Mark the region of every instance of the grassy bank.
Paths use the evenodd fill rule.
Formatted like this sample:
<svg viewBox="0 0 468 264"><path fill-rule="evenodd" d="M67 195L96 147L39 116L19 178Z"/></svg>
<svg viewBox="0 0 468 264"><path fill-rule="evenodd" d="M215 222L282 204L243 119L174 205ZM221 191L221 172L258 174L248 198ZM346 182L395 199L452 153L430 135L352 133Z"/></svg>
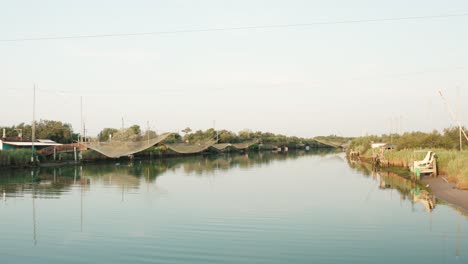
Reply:
<svg viewBox="0 0 468 264"><path fill-rule="evenodd" d="M437 157L437 163L439 174L443 174L447 175L449 180L456 183L458 188L463 189L468 189L468 150L461 151L441 149L430 149L435 152ZM423 150L417 150L405 149L403 150L386 151L384 155L387 160L394 165L403 166L407 167L411 166L414 160L422 160L429 149Z"/></svg>
<svg viewBox="0 0 468 264"><path fill-rule="evenodd" d="M389 164L394 166L411 167L414 160L422 160L429 149L433 151L437 154L437 162L439 174L447 175L449 180L456 183L458 189L468 189L468 151L466 148L462 151L456 150L456 143L450 143L455 141L452 131L447 129L444 134L432 133L425 134L420 132L409 133L402 135L392 137L393 142L398 147L393 150L384 151L384 158ZM390 136L383 136L380 137L376 136L361 137L353 140L349 150L359 151L360 155L364 157L372 157L371 142L389 142Z"/></svg>
<svg viewBox="0 0 468 264"><path fill-rule="evenodd" d="M4 151L0 151L0 167L26 167L30 165L31 163L31 150L2 150Z"/></svg>

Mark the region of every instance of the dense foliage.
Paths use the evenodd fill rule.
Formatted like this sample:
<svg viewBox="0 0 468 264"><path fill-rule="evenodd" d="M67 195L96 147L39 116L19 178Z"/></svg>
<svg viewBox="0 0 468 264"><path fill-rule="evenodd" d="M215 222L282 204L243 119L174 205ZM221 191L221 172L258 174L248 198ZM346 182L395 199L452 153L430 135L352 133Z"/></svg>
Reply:
<svg viewBox="0 0 468 264"><path fill-rule="evenodd" d="M414 160L421 160L427 151L431 150L435 152L437 156L438 169L442 173L447 175L450 180L457 183L457 187L464 189L468 189L468 143L463 137L462 142L463 151L460 151L460 144L459 129L455 127L443 129L442 133L435 131L429 133L419 132L415 132L405 133L401 135L396 134L377 136L370 136L360 137L353 139L350 145L349 150L359 151L364 156L371 156L371 143L383 142L389 144L394 144L397 149L385 152L385 158L394 164L401 164L404 166L412 166Z"/></svg>
<svg viewBox="0 0 468 264"><path fill-rule="evenodd" d="M393 134L377 136L375 135L360 137L353 139L350 146L350 149L358 150L363 153L370 149L372 143L383 142L390 144L394 144L398 150L407 149L422 149L431 148L454 149L459 149L460 145L459 136L459 129L455 127L443 129L442 133L435 130L429 133L421 132L409 132L401 135L397 134ZM465 144L462 144L464 150L468 150L468 143L464 138Z"/></svg>
<svg viewBox="0 0 468 264"><path fill-rule="evenodd" d="M212 128L205 130L199 130L193 131L188 127L181 131L183 135L177 133L166 139L165 143L175 143L179 142L194 143L204 142L209 140L218 138L218 143L236 143L249 142L254 140L258 140L264 144L282 146L296 147L299 145L307 145L313 147L323 147L323 145L319 143L313 138L303 138L292 136L288 136L266 132L262 132L258 131L254 132L246 129L242 130L237 133L227 130L221 130L217 131ZM113 139L128 140L135 140L147 138L149 132L149 137L152 138L157 134L153 131L146 131L142 132L138 126L135 125L127 129L104 128L98 135L98 139L101 141L108 141L111 134ZM320 137L324 142L337 142L341 144L346 142L351 138L345 138L334 136Z"/></svg>
<svg viewBox="0 0 468 264"><path fill-rule="evenodd" d="M21 150L8 150L0 151L0 167L25 167L30 165L31 163L31 150L23 150L19 149ZM39 154L38 158L42 160L42 158Z"/></svg>
<svg viewBox="0 0 468 264"><path fill-rule="evenodd" d="M67 144L77 140L78 135L74 133L71 124L63 123L59 121L47 120L41 120L35 123L36 135L36 139L50 139L59 143ZM32 125L30 124L21 123L10 127L0 127L0 133L3 133L3 129L5 129L6 135L8 137L17 137L21 135L26 139L31 139L32 131Z"/></svg>
<svg viewBox="0 0 468 264"><path fill-rule="evenodd" d="M313 147L324 147L320 144L313 138L304 138L293 136L289 136L267 132L258 131L254 132L246 129L242 130L237 133L226 130L222 130L216 131L212 128L208 129L204 131L200 130L190 133L192 130L189 128L184 129L185 135L180 139L190 143L204 141L218 137L218 143L236 143L247 142L255 140L258 140L264 144L282 146L296 147L299 145L307 145Z"/></svg>

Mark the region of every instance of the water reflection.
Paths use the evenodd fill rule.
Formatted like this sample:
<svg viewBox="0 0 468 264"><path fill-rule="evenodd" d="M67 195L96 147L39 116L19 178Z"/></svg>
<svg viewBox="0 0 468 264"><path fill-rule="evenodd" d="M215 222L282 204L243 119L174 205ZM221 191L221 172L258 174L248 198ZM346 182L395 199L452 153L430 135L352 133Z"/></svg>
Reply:
<svg viewBox="0 0 468 264"><path fill-rule="evenodd" d="M392 169L385 168L379 169L369 164L357 160L349 159L348 163L350 167L361 172L364 176L369 177L378 182L378 187L381 191L386 189L395 190L400 194L400 200L409 200L412 204L412 209L414 212L414 203L420 203L425 207L426 212L430 213L430 220L429 229L432 233L432 212L435 208L437 203L446 204L446 203L438 199L420 182L411 177L411 174L403 168L390 168ZM457 260L460 258L461 222L461 218L464 216L468 216L468 212L449 205L458 211L456 232L455 253Z"/></svg>
<svg viewBox="0 0 468 264"><path fill-rule="evenodd" d="M212 175L218 171L223 171L235 168L248 169L268 165L273 162L279 162L298 158L308 155L326 155L331 151L315 151L311 152L299 151L292 151L287 153L271 153L267 152L239 154L230 154L207 156L176 157L172 158L152 160L138 160L126 163L118 163L112 162L53 168L41 168L30 171L26 170L4 170L0 179L0 187L3 191L3 200L6 201L8 197L22 197L26 194L32 193L34 198L49 199L59 198L62 193L69 192L74 185L80 185L84 193L94 181L109 186L116 186L122 189L122 201L124 201L124 192L139 189L142 182L151 183L155 182L158 177L166 173L181 170L186 174L204 177Z"/></svg>
<svg viewBox="0 0 468 264"><path fill-rule="evenodd" d="M412 210L414 210L414 204L421 203L427 212L431 212L435 209L437 204L447 205L458 211L461 215L468 216L468 212L455 206L448 204L444 201L436 198L434 194L432 194L429 188L422 182L414 178L412 174L405 168L396 167L390 168L377 168L367 163L356 160L352 160L348 159L347 161L350 167L360 172L364 177L371 177L374 181L378 181L378 188L382 190L388 189L395 190L399 193L401 200L406 200L411 201L412 205L413 205Z"/></svg>
<svg viewBox="0 0 468 264"><path fill-rule="evenodd" d="M38 263L151 263L156 261L178 263L336 263L407 262L454 263L456 256L463 263L467 242L465 218L450 208L439 204L434 208L423 186L392 171L376 171L357 163L348 166L343 154L292 152L287 154L253 153L246 155L202 156L124 163L85 164L79 167L43 168L32 172L19 170L3 173L0 179L0 189L5 201L0 203L3 218L0 222L2 257L5 263L26 263L34 259ZM401 197L400 204L394 197ZM427 208L421 205L427 201Z"/></svg>
<svg viewBox="0 0 468 264"><path fill-rule="evenodd" d="M382 190L389 189L398 191L401 200L408 200L412 202L412 204L419 203L423 204L426 211L430 212L436 207L436 197L418 181L414 179L408 178L409 174L404 170L398 168L394 168L394 171L390 170L380 170L368 164L349 160L349 166L361 172L366 176L371 177L373 180L378 181L378 188Z"/></svg>
<svg viewBox="0 0 468 264"><path fill-rule="evenodd" d="M6 203L9 198L31 197L32 221L32 240L35 247L38 243L38 225L36 199L58 199L61 195L69 192L75 187L79 189L80 197L80 232L83 232L84 220L84 202L86 194L90 189L93 183L120 188L121 192L121 202L125 202L125 194L133 190L139 189L144 182L149 187L149 183L155 183L158 177L168 172L181 171L188 175L205 176L213 175L217 171L223 171L235 168L247 169L259 166L269 165L273 162L280 162L310 155L326 155L331 151L318 151L312 152L295 151L287 153L248 153L240 155L232 154L227 154L219 156L205 156L177 157L165 159L151 160L141 160L125 163L118 163L112 162L53 168L41 168L30 170L4 170L0 179L0 189L2 190L3 202Z"/></svg>

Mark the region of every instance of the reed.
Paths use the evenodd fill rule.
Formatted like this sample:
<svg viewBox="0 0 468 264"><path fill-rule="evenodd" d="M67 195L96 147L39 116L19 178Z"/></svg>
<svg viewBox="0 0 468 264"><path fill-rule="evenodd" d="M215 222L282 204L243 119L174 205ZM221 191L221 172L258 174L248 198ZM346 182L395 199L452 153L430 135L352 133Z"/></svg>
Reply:
<svg viewBox="0 0 468 264"><path fill-rule="evenodd" d="M4 151L0 151L0 167L25 167L30 165L31 155L31 150L2 150Z"/></svg>
<svg viewBox="0 0 468 264"><path fill-rule="evenodd" d="M438 169L440 174L446 174L449 180L457 184L457 188L464 189L468 189L468 151L462 151L442 149L430 149L436 153ZM404 149L402 150L393 150L385 152L385 157L391 164L402 164L402 166L408 167L412 165L413 161L423 159L429 149L420 150Z"/></svg>

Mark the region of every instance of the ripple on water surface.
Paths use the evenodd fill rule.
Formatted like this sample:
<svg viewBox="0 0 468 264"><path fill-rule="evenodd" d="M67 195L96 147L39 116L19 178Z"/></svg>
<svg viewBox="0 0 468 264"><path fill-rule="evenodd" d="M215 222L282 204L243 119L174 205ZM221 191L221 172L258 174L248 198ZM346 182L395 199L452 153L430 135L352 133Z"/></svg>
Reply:
<svg viewBox="0 0 468 264"><path fill-rule="evenodd" d="M183 159L136 164L132 166L96 165L67 169L37 175L45 179L42 183L25 182L24 172L15 183L14 175L9 176L8 184L0 184L0 189L6 190L5 200L0 202L1 217L0 222L0 252L4 263L269 263L453 263L464 263L467 259L464 254L468 251L467 219L452 208L439 204L432 213L425 212L423 207L410 201L403 189L381 190L377 180L349 167L341 154L319 154L291 153L287 155L272 154L241 156L232 155L213 158L192 157Z"/></svg>

